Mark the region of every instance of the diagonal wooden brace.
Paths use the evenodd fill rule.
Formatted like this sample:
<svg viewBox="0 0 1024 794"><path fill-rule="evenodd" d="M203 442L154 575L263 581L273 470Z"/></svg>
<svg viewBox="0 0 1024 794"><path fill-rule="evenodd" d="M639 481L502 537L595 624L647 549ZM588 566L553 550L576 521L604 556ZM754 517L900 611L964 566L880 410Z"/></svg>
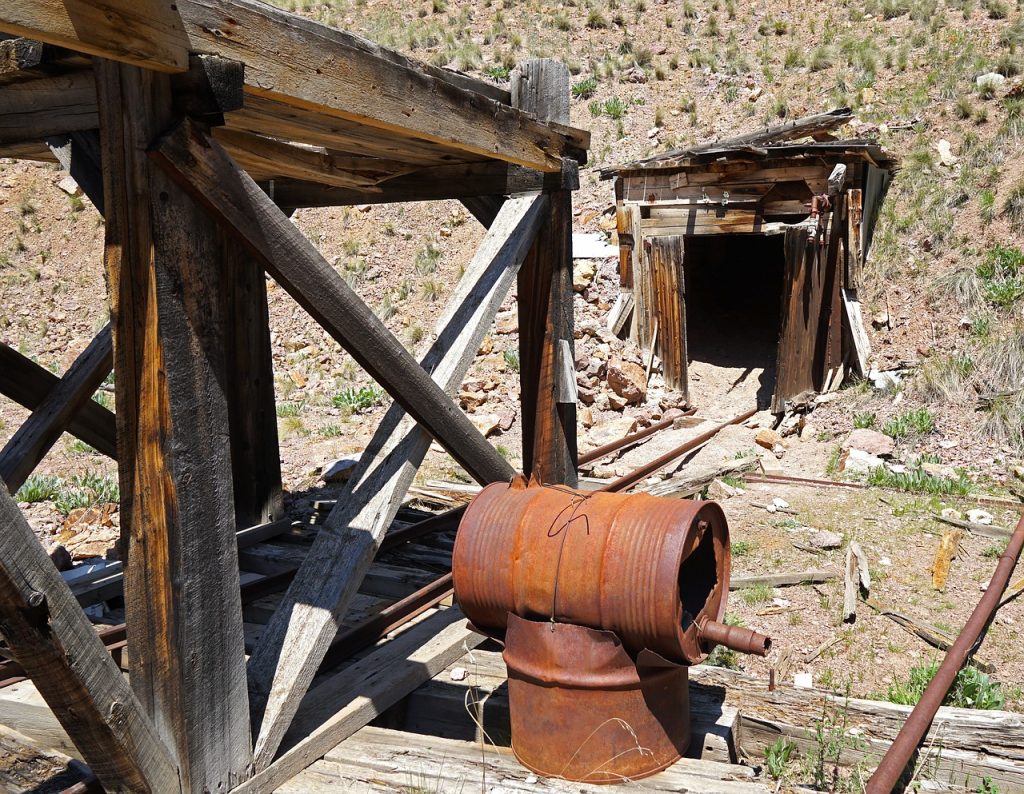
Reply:
<svg viewBox="0 0 1024 794"><path fill-rule="evenodd" d="M266 194L201 128L186 119L160 140L150 155L168 174L233 232L284 288L412 416L479 482L486 483L511 478L514 469L494 450L468 418L432 379L378 318Z"/></svg>

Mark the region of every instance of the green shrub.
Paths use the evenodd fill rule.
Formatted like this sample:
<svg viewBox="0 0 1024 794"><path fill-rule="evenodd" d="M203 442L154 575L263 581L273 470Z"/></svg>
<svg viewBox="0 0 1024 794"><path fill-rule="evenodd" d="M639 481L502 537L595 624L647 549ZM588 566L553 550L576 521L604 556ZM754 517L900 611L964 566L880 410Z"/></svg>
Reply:
<svg viewBox="0 0 1024 794"><path fill-rule="evenodd" d="M766 770L772 778L778 780L783 776L790 759L796 747L795 743L785 738L781 738L773 744L765 749L765 764Z"/></svg>
<svg viewBox="0 0 1024 794"><path fill-rule="evenodd" d="M854 416L853 423L853 427L857 429L866 429L871 428L875 425L876 419L876 414L872 412L864 412Z"/></svg>
<svg viewBox="0 0 1024 794"><path fill-rule="evenodd" d="M954 495L965 496L971 493L971 483L963 472L959 472L955 479L934 476L928 473L919 464L908 468L903 472L894 472L884 466L874 467L868 474L867 481L869 485L916 493L926 493L936 495Z"/></svg>
<svg viewBox="0 0 1024 794"><path fill-rule="evenodd" d="M935 426L933 414L926 408L908 410L885 422L882 427L882 432L897 441L901 441L913 435L926 435L932 432Z"/></svg>
<svg viewBox="0 0 1024 794"><path fill-rule="evenodd" d="M59 477L44 475L30 475L14 495L15 501L32 503L55 499L63 482Z"/></svg>
<svg viewBox="0 0 1024 794"><path fill-rule="evenodd" d="M999 683L990 681L989 677L973 666L969 666L959 671L953 685L943 701L943 705L964 708L988 710L1001 709L1006 702ZM885 699L898 704L914 706L918 703L927 687L939 669L940 663L936 660L929 664L911 668L907 681L895 681L889 688Z"/></svg>
<svg viewBox="0 0 1024 794"><path fill-rule="evenodd" d="M503 353L503 359L508 370L515 372L520 372L520 361L518 349L506 349Z"/></svg>
<svg viewBox="0 0 1024 794"><path fill-rule="evenodd" d="M589 99L595 92L598 84L596 78L589 77L574 84L571 89L573 97L581 99Z"/></svg>
<svg viewBox="0 0 1024 794"><path fill-rule="evenodd" d="M987 251L982 263L977 266L975 271L982 284L982 292L985 300L997 306L1008 307L1024 295L1024 253L1019 248L997 244Z"/></svg>
<svg viewBox="0 0 1024 794"><path fill-rule="evenodd" d="M335 395L332 399L334 406L340 408L346 408L357 411L370 409L381 402L385 395L385 391L375 386L371 385L358 388L347 388Z"/></svg>

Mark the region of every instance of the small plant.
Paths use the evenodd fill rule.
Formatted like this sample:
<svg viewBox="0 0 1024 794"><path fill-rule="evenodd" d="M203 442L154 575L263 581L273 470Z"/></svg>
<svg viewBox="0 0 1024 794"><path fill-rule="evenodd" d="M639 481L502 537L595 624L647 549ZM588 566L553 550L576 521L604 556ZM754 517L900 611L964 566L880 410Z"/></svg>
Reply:
<svg viewBox="0 0 1024 794"><path fill-rule="evenodd" d="M976 267L976 274L982 284L982 292L985 299L994 305L1005 308L1011 305L1024 295L1024 253L1019 248L997 244L987 251L983 262Z"/></svg>
<svg viewBox="0 0 1024 794"><path fill-rule="evenodd" d="M303 405L300 401L300 403L280 403L276 405L276 414L279 418L294 417L298 416L302 413Z"/></svg>
<svg viewBox="0 0 1024 794"><path fill-rule="evenodd" d="M999 683L990 681L989 677L973 666L969 666L959 670L953 686L943 701L943 705L986 710L1001 709L1006 702ZM907 681L895 681L889 687L885 699L898 704L914 706L919 702L925 690L938 671L940 663L936 660L928 664L911 668Z"/></svg>
<svg viewBox="0 0 1024 794"><path fill-rule="evenodd" d="M59 492L62 482L59 477L44 475L30 475L16 492L14 497L15 501L33 503L54 499Z"/></svg>
<svg viewBox="0 0 1024 794"><path fill-rule="evenodd" d="M853 421L853 427L857 429L868 429L874 427L876 420L876 414L872 412L863 412L855 415Z"/></svg>
<svg viewBox="0 0 1024 794"><path fill-rule="evenodd" d="M1011 227L1016 233L1020 234L1024 233L1024 181L1016 185L1010 192L1004 202L1001 214L1006 217Z"/></svg>
<svg viewBox="0 0 1024 794"><path fill-rule="evenodd" d="M99 504L118 503L120 499L118 483L115 478L90 472L82 475L75 475L67 482L62 482L59 492L53 499L54 504L58 511L65 515L70 514L74 509L89 507Z"/></svg>
<svg viewBox="0 0 1024 794"><path fill-rule="evenodd" d="M890 488L907 492L926 493L936 495L951 495L968 496L971 491L971 483L963 472L959 472L955 479L934 476L924 471L920 463L902 472L894 472L884 466L875 467L868 473L867 482L870 486Z"/></svg>
<svg viewBox="0 0 1024 794"><path fill-rule="evenodd" d="M520 362L518 349L506 349L503 353L503 359L507 369L512 372L520 372Z"/></svg>
<svg viewBox="0 0 1024 794"><path fill-rule="evenodd" d="M774 590L770 585L761 583L742 590L742 598L745 603L751 606L768 602L774 597Z"/></svg>
<svg viewBox="0 0 1024 794"><path fill-rule="evenodd" d="M748 541L733 541L731 544L731 548L732 556L737 557L745 556L750 553L753 547L752 543Z"/></svg>
<svg viewBox="0 0 1024 794"><path fill-rule="evenodd" d="M433 243L428 241L423 248L418 251L415 260L415 267L417 272L421 275L428 275L437 271L442 252Z"/></svg>
<svg viewBox="0 0 1024 794"><path fill-rule="evenodd" d="M589 77L574 84L571 89L573 97L580 99L590 99L594 94L598 85L596 77Z"/></svg>
<svg viewBox="0 0 1024 794"><path fill-rule="evenodd" d="M485 69L485 73L494 80L505 81L509 79L510 75L510 69L502 65L499 64L490 66Z"/></svg>
<svg viewBox="0 0 1024 794"><path fill-rule="evenodd" d="M347 388L341 391L332 398L333 406L340 408L347 408L356 412L369 409L380 403L384 399L385 391L373 385L369 385L357 389L352 387Z"/></svg>
<svg viewBox="0 0 1024 794"><path fill-rule="evenodd" d="M768 773L772 778L778 780L785 774L786 768L796 747L795 743L785 738L781 738L765 750L765 766Z"/></svg>
<svg viewBox="0 0 1024 794"><path fill-rule="evenodd" d="M426 279L421 286L421 292L424 298L430 302L435 302L440 296L443 290L442 285L437 281L433 279Z"/></svg>
<svg viewBox="0 0 1024 794"><path fill-rule="evenodd" d="M885 422L882 427L882 432L897 441L902 441L914 434L923 436L932 432L935 426L933 414L926 408L908 410Z"/></svg>
<svg viewBox="0 0 1024 794"><path fill-rule="evenodd" d="M585 24L587 28L596 30L599 29L605 29L608 27L608 23L604 16L596 9L591 9L587 16Z"/></svg>

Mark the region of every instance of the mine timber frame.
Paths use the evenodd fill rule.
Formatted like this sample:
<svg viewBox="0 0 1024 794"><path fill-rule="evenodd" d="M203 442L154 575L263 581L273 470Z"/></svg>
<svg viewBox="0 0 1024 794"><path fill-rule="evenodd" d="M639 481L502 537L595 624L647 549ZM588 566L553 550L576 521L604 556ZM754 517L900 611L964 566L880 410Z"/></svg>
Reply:
<svg viewBox="0 0 1024 794"><path fill-rule="evenodd" d="M590 136L568 126L569 75L560 63L541 59L516 67L509 90L407 59L370 42L250 0L104 0L15 0L0 9L0 156L60 162L106 220L104 258L112 318L61 378L0 343L0 392L32 412L0 455L0 633L102 785L108 791L263 791L280 784L369 720L387 698L396 699L474 644L454 608L438 613L359 663L308 692L345 612L433 439L482 484L515 474L452 400L512 283L518 281L524 470L545 482L576 484L575 407L558 375L572 355L571 201ZM238 549L285 529L265 276L269 273L395 400L248 663L244 655ZM418 362L303 236L288 217L295 208L458 198L489 230ZM118 461L126 623L131 640L127 683L11 498L64 431ZM325 687L349 705L317 722L292 717ZM114 368L117 414L90 399Z"/></svg>

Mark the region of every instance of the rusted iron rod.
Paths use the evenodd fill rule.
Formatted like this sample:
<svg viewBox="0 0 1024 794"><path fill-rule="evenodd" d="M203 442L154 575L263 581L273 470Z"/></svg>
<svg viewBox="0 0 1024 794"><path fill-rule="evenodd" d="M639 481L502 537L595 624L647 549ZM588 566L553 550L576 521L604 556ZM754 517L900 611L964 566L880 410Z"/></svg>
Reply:
<svg viewBox="0 0 1024 794"><path fill-rule="evenodd" d="M1018 523L984 593L961 632L947 653L941 665L868 782L866 790L867 794L889 794L897 784L928 731L937 712L959 673L975 650L994 615L1024 546L1024 516Z"/></svg>
<svg viewBox="0 0 1024 794"><path fill-rule="evenodd" d="M617 492L627 490L640 481L663 468L686 453L704 444L730 425L741 423L756 414L758 409L754 408L724 423L719 425L627 474L598 489L598 491Z"/></svg>
<svg viewBox="0 0 1024 794"><path fill-rule="evenodd" d="M664 419L649 426L637 432L598 447L578 457L577 462L578 466L594 461L620 449L642 440L660 430L671 427L676 419L692 415L696 412L696 408L692 408L679 415Z"/></svg>

